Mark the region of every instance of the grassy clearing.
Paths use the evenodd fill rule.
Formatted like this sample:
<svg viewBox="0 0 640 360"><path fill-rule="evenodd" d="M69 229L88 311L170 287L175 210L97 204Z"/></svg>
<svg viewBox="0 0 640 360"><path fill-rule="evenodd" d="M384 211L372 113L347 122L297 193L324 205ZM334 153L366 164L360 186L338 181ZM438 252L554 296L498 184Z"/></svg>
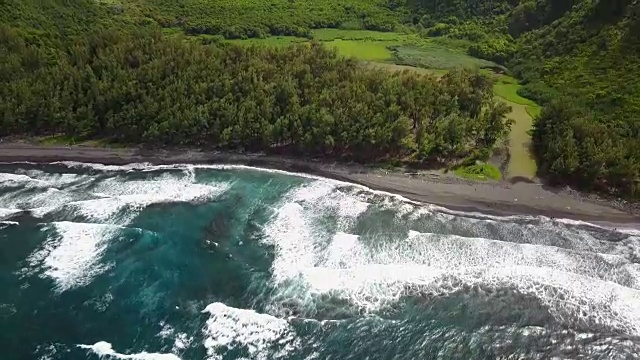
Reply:
<svg viewBox="0 0 640 360"><path fill-rule="evenodd" d="M530 179L534 179L537 169L535 159L530 151L531 145L531 136L528 134L532 126L532 117L528 112L529 106L508 101L505 99L508 105L512 107L512 112L507 116L514 121L509 136L509 146L510 160L507 166L507 173L508 177L514 177L518 176Z"/></svg>
<svg viewBox="0 0 640 360"><path fill-rule="evenodd" d="M532 127L533 120L541 111L541 107L531 100L521 97L517 92L521 86L515 78L504 75L496 75L497 81L494 87L494 93L505 101L512 107L512 112L507 116L514 121L509 136L509 146L510 160L507 166L507 175L510 177L522 177L530 179L534 179L537 169L535 159L531 151L531 136L528 134Z"/></svg>
<svg viewBox="0 0 640 360"><path fill-rule="evenodd" d="M497 81L494 87L494 93L499 96L513 103L534 107L539 107L536 103L528 99L521 97L517 92L521 86L516 79L510 76L504 75L496 75Z"/></svg>
<svg viewBox="0 0 640 360"><path fill-rule="evenodd" d="M313 36L315 40L323 41L328 46L336 48L341 55L346 56L354 57L361 60L370 61L382 62L391 60L393 55L389 48L391 46L402 44L406 42L418 41L418 36L391 32L381 32L366 30L323 29L318 29L313 31Z"/></svg>
<svg viewBox="0 0 640 360"><path fill-rule="evenodd" d="M327 29L318 29L313 31L313 39L324 42L328 46L336 48L341 55L354 57L360 60L389 63L439 71L459 67L478 69L496 67L495 63L468 56L465 51L468 42L457 40L437 38L428 39L422 38L415 34L408 34L392 32L381 32L365 30ZM231 43L250 45L281 46L309 41L305 38L286 36L273 36L265 38L255 38L243 40L225 40Z"/></svg>
<svg viewBox="0 0 640 360"><path fill-rule="evenodd" d="M392 55L393 55L384 42L366 41L357 41L337 39L326 43L326 45L337 49L339 54L344 56L353 57L367 61L385 61L391 59Z"/></svg>
<svg viewBox="0 0 640 360"><path fill-rule="evenodd" d="M337 49L338 53L344 56L354 57L361 60L370 61L383 62L392 60L393 54L389 49L390 46L401 44L411 39L418 40L417 36L397 33L388 33L364 30L322 29L313 31L314 39L324 42L328 46ZM309 39L290 36L271 36L264 38L258 38L229 40L225 40L226 42L244 45L285 46L295 43L309 42Z"/></svg>
<svg viewBox="0 0 640 360"><path fill-rule="evenodd" d="M460 67L475 69L497 66L492 62L471 57L465 53L448 47L440 42L431 42L427 41L420 44L412 45L402 45L393 47L394 57L394 62L400 64L426 68L445 70Z"/></svg>
<svg viewBox="0 0 640 360"><path fill-rule="evenodd" d="M338 39L347 40L357 40L380 41L387 41L400 43L408 41L415 41L419 40L418 36L393 32L382 32L367 30L349 30L329 28L325 29L317 29L312 32L314 40L325 41L330 41Z"/></svg>
<svg viewBox="0 0 640 360"><path fill-rule="evenodd" d="M469 179L476 180L501 180L502 176L499 169L495 166L487 163L477 164L458 168L453 171L457 176Z"/></svg>
<svg viewBox="0 0 640 360"><path fill-rule="evenodd" d="M48 136L36 138L35 141L39 144L48 146L63 145L69 145L75 143L75 142L74 138L64 135L51 135L53 136Z"/></svg>
<svg viewBox="0 0 640 360"><path fill-rule="evenodd" d="M539 116L542 110L542 107L536 104L535 106L527 106L526 110L529 115L534 119Z"/></svg>

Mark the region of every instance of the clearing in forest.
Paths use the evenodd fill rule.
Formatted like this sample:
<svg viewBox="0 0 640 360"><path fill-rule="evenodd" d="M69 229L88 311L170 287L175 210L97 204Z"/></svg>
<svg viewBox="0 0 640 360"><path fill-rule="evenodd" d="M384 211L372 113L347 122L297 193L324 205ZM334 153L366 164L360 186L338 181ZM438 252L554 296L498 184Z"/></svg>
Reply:
<svg viewBox="0 0 640 360"><path fill-rule="evenodd" d="M537 169L535 159L531 151L531 137L530 132L533 122L533 118L540 113L540 106L528 99L522 97L516 93L520 86L515 78L504 75L497 75L497 81L494 87L494 93L512 107L512 111L508 116L514 121L511 130L509 137L509 148L510 160L507 166L507 177L511 178L518 177L526 178L531 180L535 177Z"/></svg>

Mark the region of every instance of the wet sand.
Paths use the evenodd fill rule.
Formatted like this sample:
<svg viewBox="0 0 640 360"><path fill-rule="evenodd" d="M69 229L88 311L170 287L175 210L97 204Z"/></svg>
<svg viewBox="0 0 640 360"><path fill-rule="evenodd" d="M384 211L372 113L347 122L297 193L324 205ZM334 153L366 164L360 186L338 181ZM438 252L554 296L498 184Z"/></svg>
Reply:
<svg viewBox="0 0 640 360"><path fill-rule="evenodd" d="M334 164L321 161L254 154L238 154L189 150L127 149L101 148L81 146L45 146L26 143L0 143L0 162L28 162L45 163L59 161L71 161L117 165L146 162L156 164L192 163L197 164L236 164L308 173L364 185L370 188L401 195L412 200L441 206L454 210L499 215L542 215L550 217L589 221L612 227L622 223L624 227L640 228L640 216L633 214L619 204L582 195L578 192L548 188L537 183L472 182L437 172L424 172L409 174L372 169L361 165Z"/></svg>

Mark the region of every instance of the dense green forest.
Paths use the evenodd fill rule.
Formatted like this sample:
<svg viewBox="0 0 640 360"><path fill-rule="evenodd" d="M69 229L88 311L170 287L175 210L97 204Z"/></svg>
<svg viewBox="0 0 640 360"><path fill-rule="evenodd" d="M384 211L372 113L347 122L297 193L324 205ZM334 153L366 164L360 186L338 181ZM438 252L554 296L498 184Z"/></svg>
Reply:
<svg viewBox="0 0 640 360"><path fill-rule="evenodd" d="M294 148L308 152L366 158L427 159L483 155L509 127L501 117L504 111L485 90L488 80L476 74L456 72L439 81L427 77L397 76L369 71L316 46L275 50L241 49L210 40L204 47L180 39L165 39L160 31L215 35L229 39L278 35L313 37L312 29L328 27L408 32L466 42L470 55L500 63L522 81L521 95L539 102L544 108L531 131L540 174L553 181L636 196L640 196L640 1L631 0L318 0L128 0L4 0L0 5L0 74L2 82L2 134L63 132L78 137L104 136L128 142L197 143L229 148ZM283 106L278 91L289 85L296 106ZM357 154L368 147L378 149L373 157ZM283 121L288 124L288 141L280 131ZM405 136L387 134L407 128ZM453 137L458 145L443 145ZM309 59L309 50L319 59ZM232 64L235 55L243 61Z"/></svg>
<svg viewBox="0 0 640 360"><path fill-rule="evenodd" d="M108 138L119 142L207 146L228 149L281 151L328 156L366 161L387 160L417 162L445 161L486 154L508 131L509 125L504 116L508 110L505 104L493 99L492 82L484 75L467 71L453 71L441 79L407 73L399 75L381 73L344 58L316 43L281 49L234 46L205 46L165 37L154 31L128 33L102 31L78 39L51 58L48 49L29 47L18 34L6 27L0 27L1 50L4 55L0 111L3 115L0 134L63 134L78 138Z"/></svg>

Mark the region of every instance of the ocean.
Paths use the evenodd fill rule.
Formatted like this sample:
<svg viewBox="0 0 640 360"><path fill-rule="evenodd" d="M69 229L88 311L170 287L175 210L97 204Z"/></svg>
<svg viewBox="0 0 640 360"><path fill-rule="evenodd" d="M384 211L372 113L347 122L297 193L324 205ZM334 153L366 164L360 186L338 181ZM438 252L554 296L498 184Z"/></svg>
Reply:
<svg viewBox="0 0 640 360"><path fill-rule="evenodd" d="M0 360L112 359L167 360L224 359L629 359L640 358L640 233L634 230L610 229L578 221L528 216L497 217L483 214L458 212L343 182L301 174L239 166L147 165L110 166L66 162L43 165L29 164L0 164Z"/></svg>

